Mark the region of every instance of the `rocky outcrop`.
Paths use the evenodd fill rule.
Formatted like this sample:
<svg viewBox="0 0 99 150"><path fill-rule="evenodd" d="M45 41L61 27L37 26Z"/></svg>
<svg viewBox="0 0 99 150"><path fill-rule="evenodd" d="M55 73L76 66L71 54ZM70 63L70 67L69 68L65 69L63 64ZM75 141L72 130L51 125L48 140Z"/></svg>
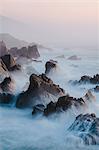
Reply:
<svg viewBox="0 0 99 150"><path fill-rule="evenodd" d="M57 102L50 102L44 110L44 115L47 116L52 115L50 114L61 112L66 111L72 107L75 107L77 109L81 107L86 108L88 102L91 102L95 100L95 98L92 94L91 91L88 91L85 95L84 97L80 98L75 98L68 95L60 97L59 98Z"/></svg>
<svg viewBox="0 0 99 150"><path fill-rule="evenodd" d="M64 95L65 91L64 93L64 90L57 85L53 83L53 81L47 77L46 76L45 74L40 75L32 74L30 77L30 84L27 90L27 91L24 92L20 94L17 100L16 107L23 108L28 107L32 107L37 104L45 104L43 103L47 104L48 103L47 99L49 99L49 100L51 99L47 97L50 95L51 93L51 95L56 97L56 99L61 96ZM45 100L44 102L44 98L45 96Z"/></svg>
<svg viewBox="0 0 99 150"><path fill-rule="evenodd" d="M33 107L32 115L39 114L43 114L45 107L43 104L39 104Z"/></svg>
<svg viewBox="0 0 99 150"><path fill-rule="evenodd" d="M21 68L22 67L18 64L16 64L16 62L14 58L13 59L12 55L8 54L3 56L2 55L1 59L4 64L5 64L6 68L10 71L20 70Z"/></svg>
<svg viewBox="0 0 99 150"><path fill-rule="evenodd" d="M51 70L52 72L54 68L55 70L57 66L57 61L51 60L50 60L46 62L45 67L45 74L48 74Z"/></svg>
<svg viewBox="0 0 99 150"><path fill-rule="evenodd" d="M0 57L3 56L8 53L8 51L4 42L2 41L0 41Z"/></svg>
<svg viewBox="0 0 99 150"><path fill-rule="evenodd" d="M8 76L8 70L2 60L1 58L0 60L0 81L1 81L6 77Z"/></svg>
<svg viewBox="0 0 99 150"><path fill-rule="evenodd" d="M93 77L85 75L81 77L82 78L78 81L76 80L74 81L70 80L69 82L73 84L73 85L82 84L88 84L86 83L95 84L99 84L99 74L94 75Z"/></svg>
<svg viewBox="0 0 99 150"><path fill-rule="evenodd" d="M81 98L76 99L76 98L71 97L68 95L60 97L59 97L58 101L54 103L55 102L50 102L44 110L44 115L47 116L52 115L50 114L61 112L66 111L72 107L73 106L77 108L79 108L81 106L85 106L85 101Z"/></svg>
<svg viewBox="0 0 99 150"><path fill-rule="evenodd" d="M13 93L14 89L14 81L10 78L12 77L6 77L0 84L1 93L2 92Z"/></svg>
<svg viewBox="0 0 99 150"><path fill-rule="evenodd" d="M75 135L81 137L85 144L89 145L90 144L94 144L92 145L96 144L99 144L99 118L97 118L95 114L84 114L86 115L81 114L80 115L76 117L75 121L73 123L69 128L68 130L75 134Z"/></svg>
<svg viewBox="0 0 99 150"><path fill-rule="evenodd" d="M32 45L34 46L23 47L19 49L16 47L10 49L9 52L11 54L15 57L25 57L30 59L33 58L38 59L36 58L40 57L40 55L36 45Z"/></svg>

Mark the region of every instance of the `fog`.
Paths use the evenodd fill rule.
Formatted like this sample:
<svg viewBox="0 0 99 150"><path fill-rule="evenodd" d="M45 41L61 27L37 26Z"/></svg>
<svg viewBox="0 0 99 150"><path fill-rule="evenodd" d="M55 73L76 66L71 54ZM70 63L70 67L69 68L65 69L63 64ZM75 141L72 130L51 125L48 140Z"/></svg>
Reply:
<svg viewBox="0 0 99 150"><path fill-rule="evenodd" d="M55 1L57 0L51 1L47 0L47 1L23 0L4 0L1 2L0 9L0 14L5 17L0 18L0 32L7 32L11 34L20 39L22 39L31 42L35 42L40 43L44 45L54 46L54 47L75 48L79 48L92 49L94 50L99 48L99 5L98 0L85 1L81 0L77 1L78 0L65 0L59 1L61 0Z"/></svg>

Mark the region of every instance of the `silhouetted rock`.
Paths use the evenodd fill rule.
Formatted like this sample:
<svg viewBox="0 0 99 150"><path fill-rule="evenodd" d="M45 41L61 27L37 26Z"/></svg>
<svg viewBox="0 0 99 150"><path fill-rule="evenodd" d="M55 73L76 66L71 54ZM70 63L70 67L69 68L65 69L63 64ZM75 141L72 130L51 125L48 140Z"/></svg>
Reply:
<svg viewBox="0 0 99 150"><path fill-rule="evenodd" d="M52 60L48 61L47 61L45 65L45 74L47 74L54 69L56 69L57 65L57 62Z"/></svg>
<svg viewBox="0 0 99 150"><path fill-rule="evenodd" d="M21 66L17 64L16 63L15 59L9 54L2 56L1 58L3 62L9 71L11 71L20 70L21 68Z"/></svg>
<svg viewBox="0 0 99 150"><path fill-rule="evenodd" d="M28 49L27 47L23 47L19 49L16 47L10 49L9 52L11 54L15 57L25 57L30 59L33 58L38 59L36 58L40 57L40 55L36 45L32 45L34 46L28 46Z"/></svg>
<svg viewBox="0 0 99 150"><path fill-rule="evenodd" d="M3 104L8 104L13 103L13 102L15 98L15 96L9 93L0 93L0 103Z"/></svg>
<svg viewBox="0 0 99 150"><path fill-rule="evenodd" d="M75 134L81 138L82 138L85 144L89 145L90 144L94 144L92 145L97 144L99 144L99 118L97 118L95 114L84 114L86 115L80 114L81 115L77 116L73 124L70 126L68 130Z"/></svg>
<svg viewBox="0 0 99 150"><path fill-rule="evenodd" d="M0 41L0 57L3 56L8 53L8 51L4 42L2 41Z"/></svg>
<svg viewBox="0 0 99 150"><path fill-rule="evenodd" d="M65 93L63 89L58 86L59 85L54 84L52 80L45 76L45 74L40 75L32 74L30 77L30 84L27 90L27 91L24 92L20 94L17 100L16 107L24 108L25 107L32 107L36 104L43 104L45 101L46 105L48 103L47 100L48 99L50 100L50 98L48 98L48 95L50 95L50 94L56 97L56 98L61 96ZM44 98L45 96L45 100L44 102Z"/></svg>

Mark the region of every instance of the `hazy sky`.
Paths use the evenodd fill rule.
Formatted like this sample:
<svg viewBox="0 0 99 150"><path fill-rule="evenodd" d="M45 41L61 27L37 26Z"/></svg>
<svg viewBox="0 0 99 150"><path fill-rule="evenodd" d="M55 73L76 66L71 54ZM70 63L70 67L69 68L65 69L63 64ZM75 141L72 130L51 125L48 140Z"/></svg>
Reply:
<svg viewBox="0 0 99 150"><path fill-rule="evenodd" d="M20 33L15 34L20 37L30 41L34 40L41 43L46 43L55 45L59 46L72 47L97 47L99 40L98 42L99 34L99 1L97 0L0 0L0 14L14 19L18 20L27 24L27 29L24 33L24 37L23 35L22 37ZM31 27L31 32L30 30Z"/></svg>

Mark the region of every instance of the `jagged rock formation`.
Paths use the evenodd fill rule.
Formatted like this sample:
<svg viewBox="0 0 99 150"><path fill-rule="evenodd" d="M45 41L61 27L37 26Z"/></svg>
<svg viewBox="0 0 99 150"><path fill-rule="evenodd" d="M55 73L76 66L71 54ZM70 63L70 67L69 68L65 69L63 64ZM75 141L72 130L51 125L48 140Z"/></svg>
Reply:
<svg viewBox="0 0 99 150"><path fill-rule="evenodd" d="M0 60L0 81L1 81L6 77L8 76L8 70L2 60L1 58Z"/></svg>
<svg viewBox="0 0 99 150"><path fill-rule="evenodd" d="M56 99L61 96L64 95L65 91L64 93L64 90L57 85L53 83L53 81L47 77L46 76L45 74L40 75L32 74L30 77L30 84L27 90L27 91L24 92L20 94L18 98L16 103L16 107L23 108L28 107L32 107L37 104L45 104L43 103L47 104L48 103L47 99L51 100L49 99L51 98L47 98L51 95L56 97ZM45 100L44 102L44 98L45 96Z"/></svg>
<svg viewBox="0 0 99 150"><path fill-rule="evenodd" d="M81 114L80 115L76 117L75 121L73 123L69 128L68 130L72 132L76 135L83 139L84 143L88 145L91 144L96 145L94 144L99 144L99 118L97 118L95 114L84 114L86 115Z"/></svg>
<svg viewBox="0 0 99 150"><path fill-rule="evenodd" d="M10 49L9 52L11 54L15 57L25 57L30 59L33 58L38 59L36 58L40 57L40 55L36 45L32 45L34 46L23 47L19 49L16 47Z"/></svg>
<svg viewBox="0 0 99 150"><path fill-rule="evenodd" d="M56 69L57 65L57 61L51 60L50 60L46 62L45 67L45 74L47 74L54 69Z"/></svg>
<svg viewBox="0 0 99 150"><path fill-rule="evenodd" d="M5 64L6 68L10 71L20 70L21 68L22 67L18 64L16 64L16 62L14 58L9 54L2 56L1 59L4 64Z"/></svg>
<svg viewBox="0 0 99 150"><path fill-rule="evenodd" d="M95 100L95 98L90 91L88 91L83 98L75 98L68 95L60 97L59 98L57 102L50 102L44 110L44 115L47 116L52 115L50 114L61 112L66 111L72 107L75 107L77 109L81 107L85 107L84 108L86 107L88 102L91 102Z"/></svg>
<svg viewBox="0 0 99 150"><path fill-rule="evenodd" d="M79 81L74 81L75 84L79 83L80 84L85 83L98 84L99 84L99 74L94 75L93 77L85 75L84 77L83 75Z"/></svg>

